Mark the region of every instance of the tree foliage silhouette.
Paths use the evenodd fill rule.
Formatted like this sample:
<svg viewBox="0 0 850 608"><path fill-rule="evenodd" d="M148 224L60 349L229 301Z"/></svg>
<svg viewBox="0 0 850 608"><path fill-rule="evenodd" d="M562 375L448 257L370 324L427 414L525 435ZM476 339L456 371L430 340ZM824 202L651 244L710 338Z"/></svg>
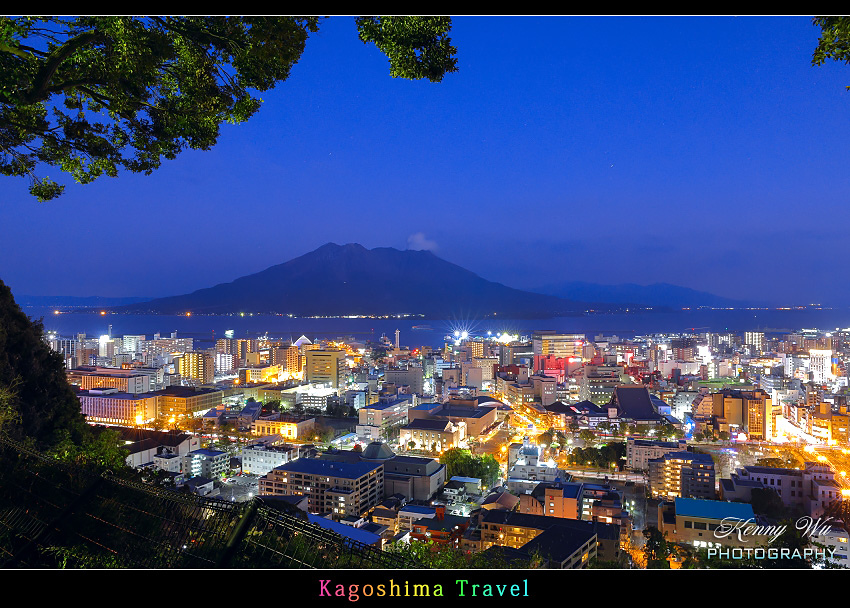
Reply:
<svg viewBox="0 0 850 608"><path fill-rule="evenodd" d="M166 159L173 159L186 148L208 150L216 143L222 123L243 123L259 110L262 100L254 93L268 91L286 79L303 52L309 35L318 32L321 21L319 17L83 17L0 17L0 174L30 178L30 193L43 202L58 197L65 187L49 178L35 174L41 165L54 166L85 185L103 175L116 177L120 169L150 174ZM447 35L452 23L448 17L361 17L355 20L361 41L374 44L389 57L391 76L439 82L446 73L456 71L455 49Z"/></svg>

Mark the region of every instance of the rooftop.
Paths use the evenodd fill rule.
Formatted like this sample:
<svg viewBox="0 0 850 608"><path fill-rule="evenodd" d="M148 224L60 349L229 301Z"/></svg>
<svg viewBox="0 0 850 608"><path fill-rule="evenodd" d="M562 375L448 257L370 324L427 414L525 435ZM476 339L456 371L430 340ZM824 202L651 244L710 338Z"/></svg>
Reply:
<svg viewBox="0 0 850 608"><path fill-rule="evenodd" d="M437 510L433 507L414 505L406 505L400 509L398 513L406 513L426 515L435 515Z"/></svg>
<svg viewBox="0 0 850 608"><path fill-rule="evenodd" d="M734 518L739 520L746 521L755 517L751 504L712 500L681 498L675 498L675 511L677 516L687 516L721 520L725 518Z"/></svg>
<svg viewBox="0 0 850 608"><path fill-rule="evenodd" d="M351 479L357 479L383 466L383 463L359 462L349 462L331 461L313 458L299 458L276 468L275 470L333 477Z"/></svg>
<svg viewBox="0 0 850 608"><path fill-rule="evenodd" d="M308 518L309 522L348 538L366 545L372 545L376 543L380 540L380 536L376 534L357 528L320 517L316 515L308 514Z"/></svg>
<svg viewBox="0 0 850 608"><path fill-rule="evenodd" d="M620 418L629 418L637 420L656 420L660 418L658 414L653 406L648 389L643 386L618 386L615 389L612 399L617 405Z"/></svg>
<svg viewBox="0 0 850 608"><path fill-rule="evenodd" d="M524 545L521 550L528 553L539 552L540 555L556 562L563 562L596 536L595 532L592 528L576 529L558 525L553 525Z"/></svg>
<svg viewBox="0 0 850 608"><path fill-rule="evenodd" d="M803 472L799 469L766 467L760 466L745 466L744 469L748 474L767 474L791 476L802 476Z"/></svg>
<svg viewBox="0 0 850 608"><path fill-rule="evenodd" d="M423 526L430 530L451 530L457 527L470 523L470 517L465 517L445 514L441 520L437 517L431 518L424 518L413 522L413 526Z"/></svg>
<svg viewBox="0 0 850 608"><path fill-rule="evenodd" d="M379 460L383 460L391 458L396 455L385 442L379 441L373 441L367 445L365 449L362 450L362 459Z"/></svg>
<svg viewBox="0 0 850 608"><path fill-rule="evenodd" d="M223 455L227 455L227 452L221 451L205 448L201 448L188 453L188 455L193 455L209 457L211 458L218 457Z"/></svg>
<svg viewBox="0 0 850 608"><path fill-rule="evenodd" d="M164 389L146 394L146 395L169 396L181 398L185 398L219 392L219 393L223 392L220 389L195 387L169 386Z"/></svg>
<svg viewBox="0 0 850 608"><path fill-rule="evenodd" d="M449 422L445 420L416 419L412 421L403 428L408 429L437 430L441 431L445 430Z"/></svg>

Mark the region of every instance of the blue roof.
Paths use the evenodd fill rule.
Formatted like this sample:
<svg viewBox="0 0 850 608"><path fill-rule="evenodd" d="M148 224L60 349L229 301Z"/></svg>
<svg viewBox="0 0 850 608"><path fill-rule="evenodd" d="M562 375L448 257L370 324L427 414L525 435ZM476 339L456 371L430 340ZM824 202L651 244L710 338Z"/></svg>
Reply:
<svg viewBox="0 0 850 608"><path fill-rule="evenodd" d="M751 504L713 500L682 498L675 498L675 505L676 515L681 515L704 518L721 520L725 518L735 518L744 521L755 518Z"/></svg>
<svg viewBox="0 0 850 608"><path fill-rule="evenodd" d="M409 403L410 399L398 398L394 400L387 402L375 402L359 409L383 410L407 403Z"/></svg>
<svg viewBox="0 0 850 608"><path fill-rule="evenodd" d="M360 462L346 462L326 460L315 458L299 458L276 468L276 470L281 470L301 473L325 475L329 477L334 477L352 479L357 479L382 466L384 463Z"/></svg>
<svg viewBox="0 0 850 608"><path fill-rule="evenodd" d="M227 452L210 449L203 448L189 452L189 455L200 455L204 456L213 457L221 456L226 454Z"/></svg>
<svg viewBox="0 0 850 608"><path fill-rule="evenodd" d="M582 485L581 483L565 482L563 488L563 497L568 498L578 498Z"/></svg>
<svg viewBox="0 0 850 608"><path fill-rule="evenodd" d="M423 514L436 514L436 509L432 507L425 506L411 505L407 505L398 512L403 512Z"/></svg>
<svg viewBox="0 0 850 608"><path fill-rule="evenodd" d="M355 541L368 545L374 544L380 539L379 535L347 525L336 522L316 515L308 514L308 522L318 525L323 528Z"/></svg>

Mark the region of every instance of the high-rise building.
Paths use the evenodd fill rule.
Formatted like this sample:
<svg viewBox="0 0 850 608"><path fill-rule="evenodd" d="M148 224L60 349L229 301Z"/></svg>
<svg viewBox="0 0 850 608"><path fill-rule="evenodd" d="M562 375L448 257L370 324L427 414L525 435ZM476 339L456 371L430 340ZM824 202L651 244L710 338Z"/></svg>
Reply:
<svg viewBox="0 0 850 608"><path fill-rule="evenodd" d="M217 352L215 356L215 367L217 372L223 374L230 373L234 368L233 355Z"/></svg>
<svg viewBox="0 0 850 608"><path fill-rule="evenodd" d="M141 345L145 340L145 335L124 335L121 339L121 352L124 353L134 354L141 351Z"/></svg>
<svg viewBox="0 0 850 608"><path fill-rule="evenodd" d="M810 357L809 361L810 365L810 370L812 374L812 380L817 383L823 383L832 380L834 377L832 373L832 350L810 349L809 351Z"/></svg>
<svg viewBox="0 0 850 608"><path fill-rule="evenodd" d="M775 437L777 426L777 418L781 413L781 405L775 405L768 392L761 389L750 391L742 391L731 389L724 389L716 393L711 393L711 414L716 431L744 432L752 439L766 441ZM704 398L700 405L700 411L704 414L708 413L707 403Z"/></svg>
<svg viewBox="0 0 850 608"><path fill-rule="evenodd" d="M549 330L535 332L532 336L532 347L533 355L553 355L557 357L581 357L585 341L585 334L559 334Z"/></svg>
<svg viewBox="0 0 850 608"><path fill-rule="evenodd" d="M188 352L176 359L175 369L180 376L184 378L191 378L197 380L202 384L210 384L214 381L215 371L215 360L213 356L204 352Z"/></svg>
<svg viewBox="0 0 850 608"><path fill-rule="evenodd" d="M332 350L306 350L306 381L312 384L328 384L333 388L338 389L344 385L345 357L344 351Z"/></svg>
<svg viewBox="0 0 850 608"><path fill-rule="evenodd" d="M398 386L409 386L411 393L423 394L424 381L424 371L422 367L416 366L410 366L404 369L394 368L387 368L384 372L384 383L392 383Z"/></svg>
<svg viewBox="0 0 850 608"><path fill-rule="evenodd" d="M271 349L271 363L275 365L281 365L284 370L294 374L300 373L303 367L301 359L302 359L299 347L293 345L275 348Z"/></svg>
<svg viewBox="0 0 850 608"><path fill-rule="evenodd" d="M122 392L133 394L146 393L150 391L150 376L144 373L140 373L130 369L120 369L89 366L81 366L66 372L67 379L70 384L79 386L83 390L87 390L99 388L115 388Z"/></svg>
<svg viewBox="0 0 850 608"><path fill-rule="evenodd" d="M579 399L590 401L597 405L604 405L610 402L612 396L617 387L623 384L625 375L623 368L618 365L585 365L582 369L578 379L579 385Z"/></svg>
<svg viewBox="0 0 850 608"><path fill-rule="evenodd" d="M87 391L82 391L78 394L81 404L81 410L89 422L96 422L125 425L140 425L154 419L157 413L157 397L151 393L133 394L121 392L116 388L94 388Z"/></svg>
<svg viewBox="0 0 850 608"><path fill-rule="evenodd" d="M712 499L716 498L715 487L715 473L713 460L710 455L681 451L668 453L658 458L649 460L649 479L652 496L667 499L674 497Z"/></svg>
<svg viewBox="0 0 850 608"><path fill-rule="evenodd" d="M274 469L259 479L259 495L300 495L308 497L308 510L312 513L332 513L341 518L350 515L359 516L378 504L384 497L384 464L379 462L342 462L311 458L300 458Z"/></svg>
<svg viewBox="0 0 850 608"><path fill-rule="evenodd" d="M765 340L765 334L762 332L745 332L744 337L744 345L749 346L753 354L760 354L763 352Z"/></svg>

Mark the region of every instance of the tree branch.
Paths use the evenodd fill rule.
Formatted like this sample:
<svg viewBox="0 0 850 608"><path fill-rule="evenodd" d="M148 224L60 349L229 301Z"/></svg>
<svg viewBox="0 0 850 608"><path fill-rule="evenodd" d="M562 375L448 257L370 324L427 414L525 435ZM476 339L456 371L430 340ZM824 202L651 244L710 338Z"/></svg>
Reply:
<svg viewBox="0 0 850 608"><path fill-rule="evenodd" d="M6 52L26 59L30 59L32 54L38 54L46 57L46 53L30 47L21 45L17 46L12 46L4 43L0 43L0 52Z"/></svg>
<svg viewBox="0 0 850 608"><path fill-rule="evenodd" d="M47 99L48 86L60 64L80 48L90 43L104 39L103 34L96 32L86 32L69 40L63 45L52 52L37 74L32 90L26 96L26 101L30 104Z"/></svg>

